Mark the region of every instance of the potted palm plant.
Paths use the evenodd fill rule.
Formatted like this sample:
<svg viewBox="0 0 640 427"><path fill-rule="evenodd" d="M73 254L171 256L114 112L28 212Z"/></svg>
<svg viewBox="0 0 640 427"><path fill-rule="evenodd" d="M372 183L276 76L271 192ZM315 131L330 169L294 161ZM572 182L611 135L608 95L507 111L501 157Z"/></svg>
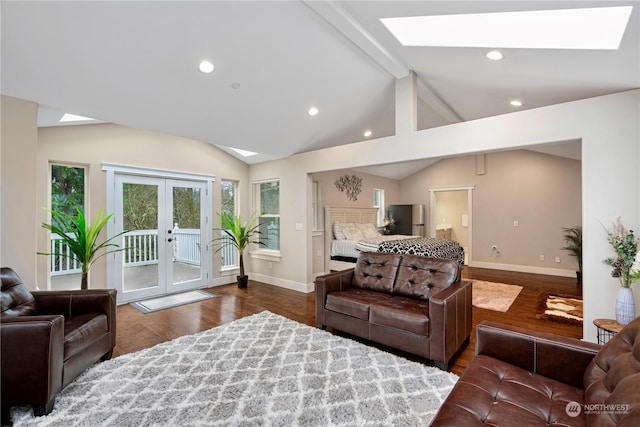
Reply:
<svg viewBox="0 0 640 427"><path fill-rule="evenodd" d="M568 251L570 255L576 258L578 265L578 269L576 273L577 280L579 284L582 283L582 227L579 225L571 227L563 227L562 229L564 233L563 237L566 245L561 249Z"/></svg>
<svg viewBox="0 0 640 427"><path fill-rule="evenodd" d="M248 277L245 273L244 267L243 256L244 252L250 244L267 245L258 238L261 233L259 229L260 226L259 221L260 215L254 214L248 219L247 223L243 225L241 218L227 213L218 214L220 217L220 228L221 236L214 239L214 242L219 242L221 246L215 251L218 252L226 247L231 246L238 250L239 258L239 274L237 277L237 284L238 288L247 288Z"/></svg>
<svg viewBox="0 0 640 427"><path fill-rule="evenodd" d="M99 234L113 214L105 216L101 208L92 222L88 223L83 213L79 209L76 216L61 212L51 210L51 224L43 223L42 227L58 235L69 251L56 251L48 253L38 252L39 255L46 255L72 259L80 264L82 272L81 281L81 290L88 290L88 276L90 268L95 261L105 255L122 249L106 250L99 254L99 252L110 247L119 247L113 240L127 231L123 231L101 243L97 242Z"/></svg>

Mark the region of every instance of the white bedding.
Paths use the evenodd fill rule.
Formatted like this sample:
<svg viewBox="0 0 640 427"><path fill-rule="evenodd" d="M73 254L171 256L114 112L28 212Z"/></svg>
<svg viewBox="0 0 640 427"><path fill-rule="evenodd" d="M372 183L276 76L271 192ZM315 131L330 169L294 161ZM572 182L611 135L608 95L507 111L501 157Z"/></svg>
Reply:
<svg viewBox="0 0 640 427"><path fill-rule="evenodd" d="M419 236L403 235L380 235L380 236L373 238L364 239L357 242L355 249L361 252L376 252L380 243L393 240L397 240L412 239Z"/></svg>
<svg viewBox="0 0 640 427"><path fill-rule="evenodd" d="M337 256L341 257L354 258L358 258L360 252L356 248L358 241L352 240L347 240L343 239L339 240L334 239L331 243L331 257L335 257Z"/></svg>
<svg viewBox="0 0 640 427"><path fill-rule="evenodd" d="M360 252L377 251L379 244L386 241L393 240L399 240L413 238L418 236L394 235L380 235L377 237L359 240L334 239L331 243L331 257L340 256L340 257L357 258L360 254Z"/></svg>

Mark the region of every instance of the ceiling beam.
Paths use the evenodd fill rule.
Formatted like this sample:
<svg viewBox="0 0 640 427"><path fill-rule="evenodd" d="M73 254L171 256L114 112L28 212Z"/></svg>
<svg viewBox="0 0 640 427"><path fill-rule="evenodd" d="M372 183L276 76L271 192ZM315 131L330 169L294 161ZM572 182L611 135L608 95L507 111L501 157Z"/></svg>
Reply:
<svg viewBox="0 0 640 427"><path fill-rule="evenodd" d="M368 31L362 26L358 20L341 5L333 1L310 1L304 0L303 2L355 45L375 61L386 71L398 79L405 77L409 74L409 69L400 61L396 58Z"/></svg>
<svg viewBox="0 0 640 427"><path fill-rule="evenodd" d="M342 5L332 0L320 1L303 0L304 3L373 60L396 79L402 79L409 75L410 69L390 52ZM452 109L424 82L418 76L417 81L420 95L418 101L429 106L443 118L451 123L456 123L464 120Z"/></svg>

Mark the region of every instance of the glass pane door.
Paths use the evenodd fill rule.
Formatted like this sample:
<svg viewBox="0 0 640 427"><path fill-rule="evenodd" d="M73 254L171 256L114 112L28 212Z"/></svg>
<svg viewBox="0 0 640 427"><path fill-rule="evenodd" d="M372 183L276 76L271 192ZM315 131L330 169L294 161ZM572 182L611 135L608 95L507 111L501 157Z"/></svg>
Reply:
<svg viewBox="0 0 640 427"><path fill-rule="evenodd" d="M118 253L120 274L116 276L119 283L120 300L129 301L164 294L166 290L164 278L165 272L162 260L166 251L163 239L159 237L164 214L164 180L155 178L130 176L122 176L116 177L116 224L118 231L123 230L127 231L122 238L121 247L125 249Z"/></svg>
<svg viewBox="0 0 640 427"><path fill-rule="evenodd" d="M207 185L203 182L175 180L162 178L126 175L116 175L115 199L116 203L115 215L116 233L126 229L120 244L124 250L115 254L115 286L118 291L118 302L128 302L202 287L206 286L206 257L208 239L205 210Z"/></svg>
<svg viewBox="0 0 640 427"><path fill-rule="evenodd" d="M205 284L202 264L205 254L207 243L203 238L205 229L204 198L206 187L204 183L173 180L167 180L167 201L171 209L171 229L167 230L170 237L166 238L171 241L170 259L168 263L168 274L171 292L183 289L192 289Z"/></svg>

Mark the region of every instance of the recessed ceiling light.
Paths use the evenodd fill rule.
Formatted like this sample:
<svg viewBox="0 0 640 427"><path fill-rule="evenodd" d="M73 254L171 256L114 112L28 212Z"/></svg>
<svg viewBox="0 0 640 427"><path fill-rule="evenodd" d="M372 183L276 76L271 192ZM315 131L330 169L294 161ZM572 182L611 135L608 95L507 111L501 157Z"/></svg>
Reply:
<svg viewBox="0 0 640 427"><path fill-rule="evenodd" d="M510 105L514 106L515 107L519 107L523 106L523 105L522 101L515 99L511 101L510 100Z"/></svg>
<svg viewBox="0 0 640 427"><path fill-rule="evenodd" d="M365 136L363 137L370 137L372 135L372 131L370 130L366 130L363 135Z"/></svg>
<svg viewBox="0 0 640 427"><path fill-rule="evenodd" d="M68 113L65 113L59 120L59 122L66 122L87 121L95 121L96 119L91 118L72 114Z"/></svg>
<svg viewBox="0 0 640 427"><path fill-rule="evenodd" d="M206 74L210 73L214 71L215 67L213 63L207 60L203 60L199 65L199 70L204 73Z"/></svg>
<svg viewBox="0 0 640 427"><path fill-rule="evenodd" d="M609 7L489 13L382 18L381 21L403 46L439 46L462 47L515 48L559 49L618 49L632 11L632 6Z"/></svg>
<svg viewBox="0 0 640 427"><path fill-rule="evenodd" d="M308 110L308 114L311 116L316 116L319 112L318 108L314 107L312 107Z"/></svg>
<svg viewBox="0 0 640 427"><path fill-rule="evenodd" d="M236 152L244 157L249 157L255 155L259 154L258 153L246 150L239 149L231 147L228 147L232 150Z"/></svg>
<svg viewBox="0 0 640 427"><path fill-rule="evenodd" d="M494 51L489 51L486 55L487 58L493 60L499 60L503 59L503 55L500 51L492 50Z"/></svg>

